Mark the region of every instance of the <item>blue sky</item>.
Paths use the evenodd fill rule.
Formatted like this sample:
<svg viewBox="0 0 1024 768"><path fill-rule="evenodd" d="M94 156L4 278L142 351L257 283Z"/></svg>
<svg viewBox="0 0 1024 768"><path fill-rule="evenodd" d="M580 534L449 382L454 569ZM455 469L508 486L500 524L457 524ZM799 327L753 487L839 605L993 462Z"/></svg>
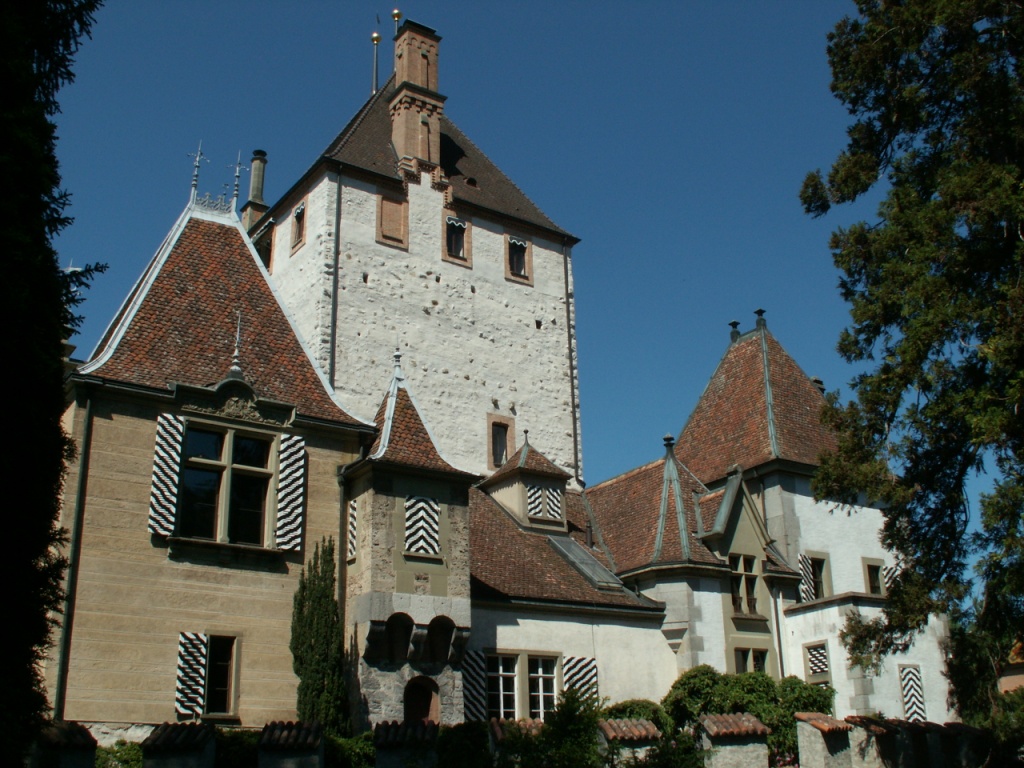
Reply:
<svg viewBox="0 0 1024 768"><path fill-rule="evenodd" d="M803 214L796 194L807 171L828 166L843 146L849 116L830 94L825 35L854 4L837 0L625 2L452 2L412 0L398 5L405 15L441 33L440 84L449 117L559 225L583 239L574 250L585 473L589 485L662 455L662 435L679 432L726 347L731 319L751 329L755 310L764 307L769 328L809 375L821 376L830 389L840 388L855 373L833 350L847 317L827 243L832 228L874 213L866 204L815 220ZM62 90L58 153L75 223L56 242L63 266L102 261L110 266L87 293L77 355L87 355L189 198L191 158L200 139L209 161L202 169L200 192L220 193L230 181L236 154L268 151L266 198L273 201L305 171L370 94L372 49L369 39L380 15L382 80L390 68L393 6L354 1L322 2L108 0L76 59L76 82Z"/></svg>

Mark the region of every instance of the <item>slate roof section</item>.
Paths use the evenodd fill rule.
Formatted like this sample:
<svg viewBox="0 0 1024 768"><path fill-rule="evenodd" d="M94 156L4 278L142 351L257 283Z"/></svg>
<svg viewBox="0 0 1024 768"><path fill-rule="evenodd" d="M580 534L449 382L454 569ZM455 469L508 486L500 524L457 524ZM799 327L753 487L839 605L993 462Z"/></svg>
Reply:
<svg viewBox="0 0 1024 768"><path fill-rule="evenodd" d="M400 464L418 469L477 477L456 468L441 456L427 427L423 421L408 389L400 364L400 355L396 352L394 373L388 392L380 406L374 420L379 432L371 448L369 458L373 461Z"/></svg>
<svg viewBox="0 0 1024 768"><path fill-rule="evenodd" d="M654 565L696 565L724 567L728 565L711 551L699 536L714 521L722 493L712 494L709 501L701 501L700 497L709 492L668 450L665 457L587 489L585 494L619 574ZM683 521L683 536L680 535L680 516ZM704 520L698 522L698 508Z"/></svg>
<svg viewBox="0 0 1024 768"><path fill-rule="evenodd" d="M571 477L569 473L557 466L545 456L530 445L527 435L523 445L498 469L484 482L486 486L520 471L525 471L533 474L565 480Z"/></svg>
<svg viewBox="0 0 1024 768"><path fill-rule="evenodd" d="M767 736L771 730L766 726L755 716L749 713L738 713L736 714L711 714L702 716L699 721L710 738L756 736Z"/></svg>
<svg viewBox="0 0 1024 768"><path fill-rule="evenodd" d="M243 376L259 397L295 405L300 415L365 428L369 426L347 413L335 400L324 375L317 369L268 281L268 277L234 214L211 214L189 204L108 329L93 359L77 373L159 390L169 390L177 383L203 387L215 386L229 374L241 312L240 360Z"/></svg>
<svg viewBox="0 0 1024 768"><path fill-rule="evenodd" d="M602 607L646 610L660 616L662 606L621 586L610 589L596 587L552 547L548 540L549 532L536 532L520 527L511 515L478 487L470 490L471 599L503 602L520 601L571 603L581 607ZM585 547L585 514L579 494L566 493L563 504L571 536L603 565L608 568L608 562L597 549Z"/></svg>
<svg viewBox="0 0 1024 768"><path fill-rule="evenodd" d="M679 437L676 448L677 457L705 483L711 484L724 478L734 464L750 470L777 458L812 466L819 464L820 453L836 448L835 436L819 421L824 398L821 392L767 329L762 318L755 329L739 336L729 346Z"/></svg>
<svg viewBox="0 0 1024 768"><path fill-rule="evenodd" d="M464 203L533 225L575 243L579 240L559 227L530 200L446 115L441 115L440 166L450 182L455 205ZM395 92L394 75L370 98L324 151L324 158L398 182L402 181L398 168L398 159L393 146L389 103Z"/></svg>

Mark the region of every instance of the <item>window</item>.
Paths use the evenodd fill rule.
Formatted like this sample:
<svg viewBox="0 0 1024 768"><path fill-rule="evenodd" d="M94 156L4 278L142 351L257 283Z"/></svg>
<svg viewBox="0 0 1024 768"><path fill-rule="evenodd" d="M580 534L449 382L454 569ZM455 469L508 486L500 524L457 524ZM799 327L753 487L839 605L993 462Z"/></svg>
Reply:
<svg viewBox="0 0 1024 768"><path fill-rule="evenodd" d="M801 574L800 593L801 601L806 602L825 598L832 594L830 579L830 572L827 555L823 553L809 552L798 555Z"/></svg>
<svg viewBox="0 0 1024 768"><path fill-rule="evenodd" d="M820 599L825 597L825 587L824 576L826 561L820 558L811 558L812 584L812 588L814 599Z"/></svg>
<svg viewBox="0 0 1024 768"><path fill-rule="evenodd" d="M302 245L305 239L305 200L295 208L292 218L292 247L293 251Z"/></svg>
<svg viewBox="0 0 1024 768"><path fill-rule="evenodd" d="M525 238L510 234L505 237L506 251L506 278L532 285L532 243Z"/></svg>
<svg viewBox="0 0 1024 768"><path fill-rule="evenodd" d="M529 666L528 678L529 682L529 717L543 719L554 708L556 700L556 659L548 658L530 657L528 662Z"/></svg>
<svg viewBox="0 0 1024 768"><path fill-rule="evenodd" d="M443 259L464 266L471 266L471 236L470 225L467 220L446 213L444 220L444 246Z"/></svg>
<svg viewBox="0 0 1024 768"><path fill-rule="evenodd" d="M806 682L813 684L828 685L830 681L829 663L827 651L827 645L823 642L809 645L804 648Z"/></svg>
<svg viewBox="0 0 1024 768"><path fill-rule="evenodd" d="M488 717L502 719L516 719L516 689L518 656L501 655L488 657L487 664L487 683Z"/></svg>
<svg viewBox="0 0 1024 768"><path fill-rule="evenodd" d="M731 591L733 610L735 614L746 614L753 615L757 614L757 601L756 597L757 577L755 572L756 558L748 555L729 555L729 561L732 572L731 579Z"/></svg>
<svg viewBox="0 0 1024 768"><path fill-rule="evenodd" d="M526 484L528 516L562 520L562 492L560 488L548 487Z"/></svg>
<svg viewBox="0 0 1024 768"><path fill-rule="evenodd" d="M408 215L407 203L403 200L382 195L378 199L378 216L377 241L384 244L407 248Z"/></svg>
<svg viewBox="0 0 1024 768"><path fill-rule="evenodd" d="M204 426L188 427L185 435L180 490L177 535L186 538L207 539L231 543L264 546L268 497L274 474L269 465L273 440L269 436L244 434L233 429L216 429Z"/></svg>
<svg viewBox="0 0 1024 768"><path fill-rule="evenodd" d="M768 651L763 649L739 649L734 650L736 674L754 671L757 672L767 672L767 667Z"/></svg>
<svg viewBox="0 0 1024 768"><path fill-rule="evenodd" d="M881 559L868 559L866 558L862 560L863 564L865 581L865 587L868 594L877 595L885 595L884 565Z"/></svg>
<svg viewBox="0 0 1024 768"><path fill-rule="evenodd" d="M148 528L156 536L292 551L301 550L304 515L305 445L302 437L285 434L280 436L241 427L186 420L174 414L163 414L158 418Z"/></svg>
<svg viewBox="0 0 1024 768"><path fill-rule="evenodd" d="M235 675L237 638L232 636L210 635L201 633L181 632L179 638L177 681L175 695L175 709L180 716L197 718L203 715L227 715L235 712Z"/></svg>
<svg viewBox="0 0 1024 768"><path fill-rule="evenodd" d="M489 440L488 449L489 469L498 469L506 462L514 451L513 435L514 431L514 422L511 418L502 417L492 414L488 414L488 430Z"/></svg>

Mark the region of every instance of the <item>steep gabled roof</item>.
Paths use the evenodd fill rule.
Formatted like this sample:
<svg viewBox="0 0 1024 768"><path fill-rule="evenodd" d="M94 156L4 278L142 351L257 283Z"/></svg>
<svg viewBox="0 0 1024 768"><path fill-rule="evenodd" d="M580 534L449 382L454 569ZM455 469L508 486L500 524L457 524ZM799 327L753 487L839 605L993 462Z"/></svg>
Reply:
<svg viewBox="0 0 1024 768"><path fill-rule="evenodd" d="M527 436L522 447L517 451L498 469L485 481L485 485L489 485L493 482L519 472L524 472L565 480L571 477L569 473L557 466L549 459L530 445Z"/></svg>
<svg viewBox="0 0 1024 768"><path fill-rule="evenodd" d="M767 329L762 318L754 330L735 337L719 364L680 435L676 448L676 456L705 483L713 483L724 478L734 464L750 469L777 459L815 466L822 452L836 447L834 435L819 421L824 399L822 393Z"/></svg>
<svg viewBox="0 0 1024 768"><path fill-rule="evenodd" d="M336 401L328 382L304 346L285 309L271 287L267 273L233 212L214 211L192 201L174 226L106 332L91 361L79 369L80 374L161 390L180 384L208 387L225 380L231 367L236 335L240 335L239 354L243 377L259 397L295 405L300 415L361 427L369 426L346 412Z"/></svg>
<svg viewBox="0 0 1024 768"><path fill-rule="evenodd" d="M575 243L578 239L559 227L535 205L446 115L441 115L440 162L442 170L451 183L454 204L464 203L539 227ZM392 143L392 130L389 103L396 90L393 77L372 96L325 150L322 157L399 182L398 159Z"/></svg>
<svg viewBox="0 0 1024 768"><path fill-rule="evenodd" d="M473 599L503 602L518 601L570 604L585 607L641 609L657 614L661 612L662 606L627 589L616 581L602 588L596 585L561 552L570 547L606 569L609 565L600 551L587 546L585 540L586 515L579 492L566 492L564 506L569 525L569 533L548 534L524 529L489 496L477 487L470 491L470 527L471 593ZM551 539L559 539L561 550L552 544Z"/></svg>
<svg viewBox="0 0 1024 768"><path fill-rule="evenodd" d="M470 474L457 469L441 456L407 388L400 364L400 354L396 352L394 374L387 394L381 403L374 421L378 429L378 434L369 454L369 460L403 465L420 469L471 476Z"/></svg>
<svg viewBox="0 0 1024 768"><path fill-rule="evenodd" d="M665 457L587 489L585 494L599 526L604 544L608 547L618 573L625 573L642 567L660 565L707 565L720 566L724 564L699 537L704 531L704 514L713 515L700 501L709 492L673 455L669 437Z"/></svg>

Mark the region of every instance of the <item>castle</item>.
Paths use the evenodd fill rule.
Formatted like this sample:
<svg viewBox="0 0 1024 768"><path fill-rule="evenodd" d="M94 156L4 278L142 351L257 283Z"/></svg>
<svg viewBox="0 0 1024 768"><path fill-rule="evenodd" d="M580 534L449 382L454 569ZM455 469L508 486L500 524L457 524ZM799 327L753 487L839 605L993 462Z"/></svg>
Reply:
<svg viewBox="0 0 1024 768"><path fill-rule="evenodd" d="M71 374L66 426L79 448L67 481L62 523L69 531L68 608L46 676L57 714L86 723L127 724L199 719L249 726L295 718L295 683L289 647L292 600L303 564L323 537L338 541L340 596L352 669L350 693L357 725L416 718L448 723L497 717L544 717L566 687L592 691L612 701L662 697L680 672L702 663L730 672L757 670L833 686L838 715L880 712L913 720L948 720L941 620L934 618L909 652L889 658L877 676L850 667L837 635L849 610L877 614L897 565L879 543L881 512L868 506L842 512L814 499L809 486L820 454L835 442L818 420L823 394L771 334L761 314L748 332L735 327L708 385L678 437L666 436L662 458L585 489L580 435L572 250L579 240L550 220L448 117L438 81L440 36L407 20L396 33L394 72L278 202L263 201L266 153L254 152L249 198L236 215L235 204L199 197L196 191L87 362Z"/></svg>

